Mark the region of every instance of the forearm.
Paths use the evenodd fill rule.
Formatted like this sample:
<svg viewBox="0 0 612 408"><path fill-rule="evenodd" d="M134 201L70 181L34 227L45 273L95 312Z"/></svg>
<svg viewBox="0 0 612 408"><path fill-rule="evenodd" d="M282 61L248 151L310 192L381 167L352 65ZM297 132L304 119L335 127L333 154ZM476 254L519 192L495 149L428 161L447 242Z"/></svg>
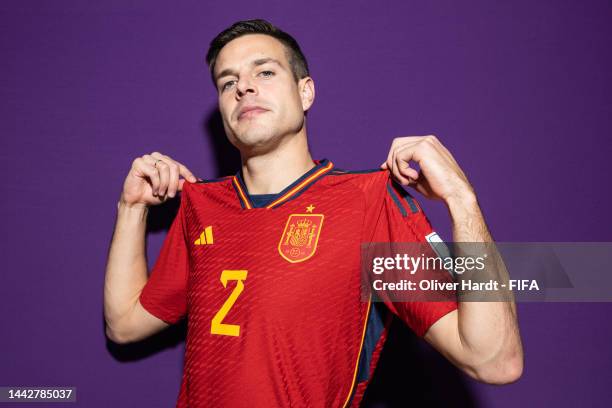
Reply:
<svg viewBox="0 0 612 408"><path fill-rule="evenodd" d="M459 339L464 353L476 375L487 378L496 383L498 378L505 378L509 376L504 371L513 371L522 369L522 349L517 321L515 301L511 298L507 301L498 301L459 302L457 327ZM453 238L455 243L488 243L493 241L475 197L468 194L466 198L456 202L450 201L448 205L453 225ZM487 246L493 250L486 269L487 277L499 282L508 282L508 274L494 247Z"/></svg>
<svg viewBox="0 0 612 408"><path fill-rule="evenodd" d="M147 281L147 267L145 251L145 239L147 210L147 206L138 206L130 207L121 203L118 206L117 219L109 253L106 269L104 292L104 311L108 331L117 333L122 331L121 326L136 305L141 292Z"/></svg>

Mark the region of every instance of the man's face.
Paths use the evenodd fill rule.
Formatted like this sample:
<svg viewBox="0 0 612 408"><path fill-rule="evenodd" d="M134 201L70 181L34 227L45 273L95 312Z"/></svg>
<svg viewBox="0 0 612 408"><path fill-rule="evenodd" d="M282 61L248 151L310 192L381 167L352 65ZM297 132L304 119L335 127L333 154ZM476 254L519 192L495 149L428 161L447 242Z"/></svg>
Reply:
<svg viewBox="0 0 612 408"><path fill-rule="evenodd" d="M217 57L214 74L218 96L219 107L228 139L244 154L255 154L271 150L281 142L284 136L297 133L304 126L304 111L310 107L314 98L314 86L311 78L307 77L296 83L287 58L287 51L281 42L270 36L259 34L249 34L233 40L223 47Z"/></svg>

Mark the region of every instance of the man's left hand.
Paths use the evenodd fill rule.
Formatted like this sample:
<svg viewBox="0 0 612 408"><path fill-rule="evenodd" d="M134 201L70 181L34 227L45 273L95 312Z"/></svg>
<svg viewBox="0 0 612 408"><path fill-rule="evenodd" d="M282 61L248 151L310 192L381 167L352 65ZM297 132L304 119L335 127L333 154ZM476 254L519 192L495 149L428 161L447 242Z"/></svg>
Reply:
<svg viewBox="0 0 612 408"><path fill-rule="evenodd" d="M453 200L462 200L468 197L474 197L475 193L466 176L450 153L434 135L426 136L411 136L394 138L387 159L381 166L382 169L388 169L396 180L401 184L411 186L427 198L432 199L442 200L448 203ZM417 163L421 169L417 171L409 166L411 161Z"/></svg>

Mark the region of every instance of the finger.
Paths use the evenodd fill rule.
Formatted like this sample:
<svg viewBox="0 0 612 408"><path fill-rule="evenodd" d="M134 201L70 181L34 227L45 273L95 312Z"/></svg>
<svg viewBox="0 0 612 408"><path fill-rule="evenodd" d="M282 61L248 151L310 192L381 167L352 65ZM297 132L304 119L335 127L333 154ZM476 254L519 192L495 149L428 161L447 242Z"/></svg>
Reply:
<svg viewBox="0 0 612 408"><path fill-rule="evenodd" d="M197 179L193 173L185 166L182 164L177 162L177 163L179 167L179 174L186 179L191 182L194 183L198 180Z"/></svg>
<svg viewBox="0 0 612 408"><path fill-rule="evenodd" d="M397 154L396 153L394 160L394 164L392 172L393 175L398 182L403 185L408 185L411 181L405 176L404 175L400 169L402 165L407 167L407 164L401 162L401 160Z"/></svg>
<svg viewBox="0 0 612 408"><path fill-rule="evenodd" d="M401 184L408 184L411 178L417 179L418 173L410 167L410 162L413 158L413 154L418 142L409 142L400 147L395 150L393 160L393 172L397 179L401 180Z"/></svg>
<svg viewBox="0 0 612 408"><path fill-rule="evenodd" d="M150 182L152 191L153 194L157 194L159 188L160 180L158 171L152 165L147 163L144 157L135 160L132 167L137 173L144 176L148 178Z"/></svg>
<svg viewBox="0 0 612 408"><path fill-rule="evenodd" d="M166 155L160 154L162 153L155 152L154 155L161 159L162 159L168 163L173 163L178 166L178 172L179 176L183 177L191 182L195 183L198 179L186 166L179 162Z"/></svg>
<svg viewBox="0 0 612 408"><path fill-rule="evenodd" d="M196 180L192 173L182 164L174 160L170 157L159 153L159 157L168 165L170 174L169 175L169 182L167 195L171 198L175 197L177 191L179 186L179 180L181 175L186 175L191 177L194 183Z"/></svg>
<svg viewBox="0 0 612 408"><path fill-rule="evenodd" d="M179 166L174 162L169 165L169 172L170 172L169 176L168 197L172 198L175 197L178 188L179 178Z"/></svg>
<svg viewBox="0 0 612 408"><path fill-rule="evenodd" d="M157 161L160 160L150 155L144 155L142 158L149 167L155 173L150 176L152 183L152 195L158 196L160 190L161 184L161 180L158 167L157 169ZM155 184L153 184L153 179L155 180Z"/></svg>
<svg viewBox="0 0 612 408"><path fill-rule="evenodd" d="M394 151L392 157L391 166L390 171L393 178L397 180L400 184L404 185L408 182L405 177L403 177L401 173L399 171L397 159L397 150L394 149Z"/></svg>
<svg viewBox="0 0 612 408"><path fill-rule="evenodd" d="M168 167L169 174L168 179L168 187L166 193L169 197L174 197L178 188L178 182L180 177L182 164L173 159L169 156L162 154L158 152L153 152L152 156L162 160Z"/></svg>
<svg viewBox="0 0 612 408"><path fill-rule="evenodd" d="M402 175L409 179L413 179L414 180L418 179L419 175L417 171L414 168L410 167L410 162L413 157L414 146L410 145L411 146L405 146L399 149L396 154L396 159L398 163L398 170Z"/></svg>
<svg viewBox="0 0 612 408"><path fill-rule="evenodd" d="M163 196L167 195L168 188L170 179L170 173L168 164L164 161L160 159L156 163L155 167L156 167L159 173L160 177L160 187L158 193L159 196Z"/></svg>
<svg viewBox="0 0 612 408"><path fill-rule="evenodd" d="M394 158L398 151L410 146L414 146L421 142L424 137L422 136L407 136L405 137L395 138L392 143L388 155L387 160L381 165L381 169L387 169L391 170L394 166Z"/></svg>
<svg viewBox="0 0 612 408"><path fill-rule="evenodd" d="M390 158L388 161L388 168L392 175L394 176L395 158L395 150L394 147L390 153Z"/></svg>
<svg viewBox="0 0 612 408"><path fill-rule="evenodd" d="M391 145L389 150L387 159L383 165L381 165L381 168L390 170L392 167L392 160L395 149L396 141L396 139L394 139Z"/></svg>
<svg viewBox="0 0 612 408"><path fill-rule="evenodd" d="M416 180L418 179L419 175L417 171L413 168L410 167L409 164L404 162L400 160L399 167L399 171L402 175L403 176L409 179Z"/></svg>
<svg viewBox="0 0 612 408"><path fill-rule="evenodd" d="M166 196L170 179L170 172L169 165L160 153L155 152L150 155L156 159L154 165L158 172L159 173L160 183L157 195L161 197Z"/></svg>
<svg viewBox="0 0 612 408"><path fill-rule="evenodd" d="M155 156L159 157L167 166L168 174L168 184L166 194L169 198L173 198L176 194L178 188L179 176L179 167L178 163L168 156L161 154ZM163 165L161 169L164 169Z"/></svg>

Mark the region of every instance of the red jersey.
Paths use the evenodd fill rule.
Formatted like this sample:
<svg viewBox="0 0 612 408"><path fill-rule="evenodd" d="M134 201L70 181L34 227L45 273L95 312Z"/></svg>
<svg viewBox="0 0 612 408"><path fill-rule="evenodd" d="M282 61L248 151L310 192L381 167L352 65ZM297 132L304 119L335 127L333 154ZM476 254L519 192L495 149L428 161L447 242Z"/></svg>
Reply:
<svg viewBox="0 0 612 408"><path fill-rule="evenodd" d="M333 407L358 406L375 367L393 314L407 323L417 335L422 336L435 321L458 306L453 302L374 303L361 301L360 251L362 242L423 242L432 229L417 202L400 187L394 184L386 171L347 172L334 169L331 162L323 160L262 207L256 208L239 174L216 180L184 184L179 210L140 298L142 305L152 314L169 323L188 317L184 371L177 407Z"/></svg>

